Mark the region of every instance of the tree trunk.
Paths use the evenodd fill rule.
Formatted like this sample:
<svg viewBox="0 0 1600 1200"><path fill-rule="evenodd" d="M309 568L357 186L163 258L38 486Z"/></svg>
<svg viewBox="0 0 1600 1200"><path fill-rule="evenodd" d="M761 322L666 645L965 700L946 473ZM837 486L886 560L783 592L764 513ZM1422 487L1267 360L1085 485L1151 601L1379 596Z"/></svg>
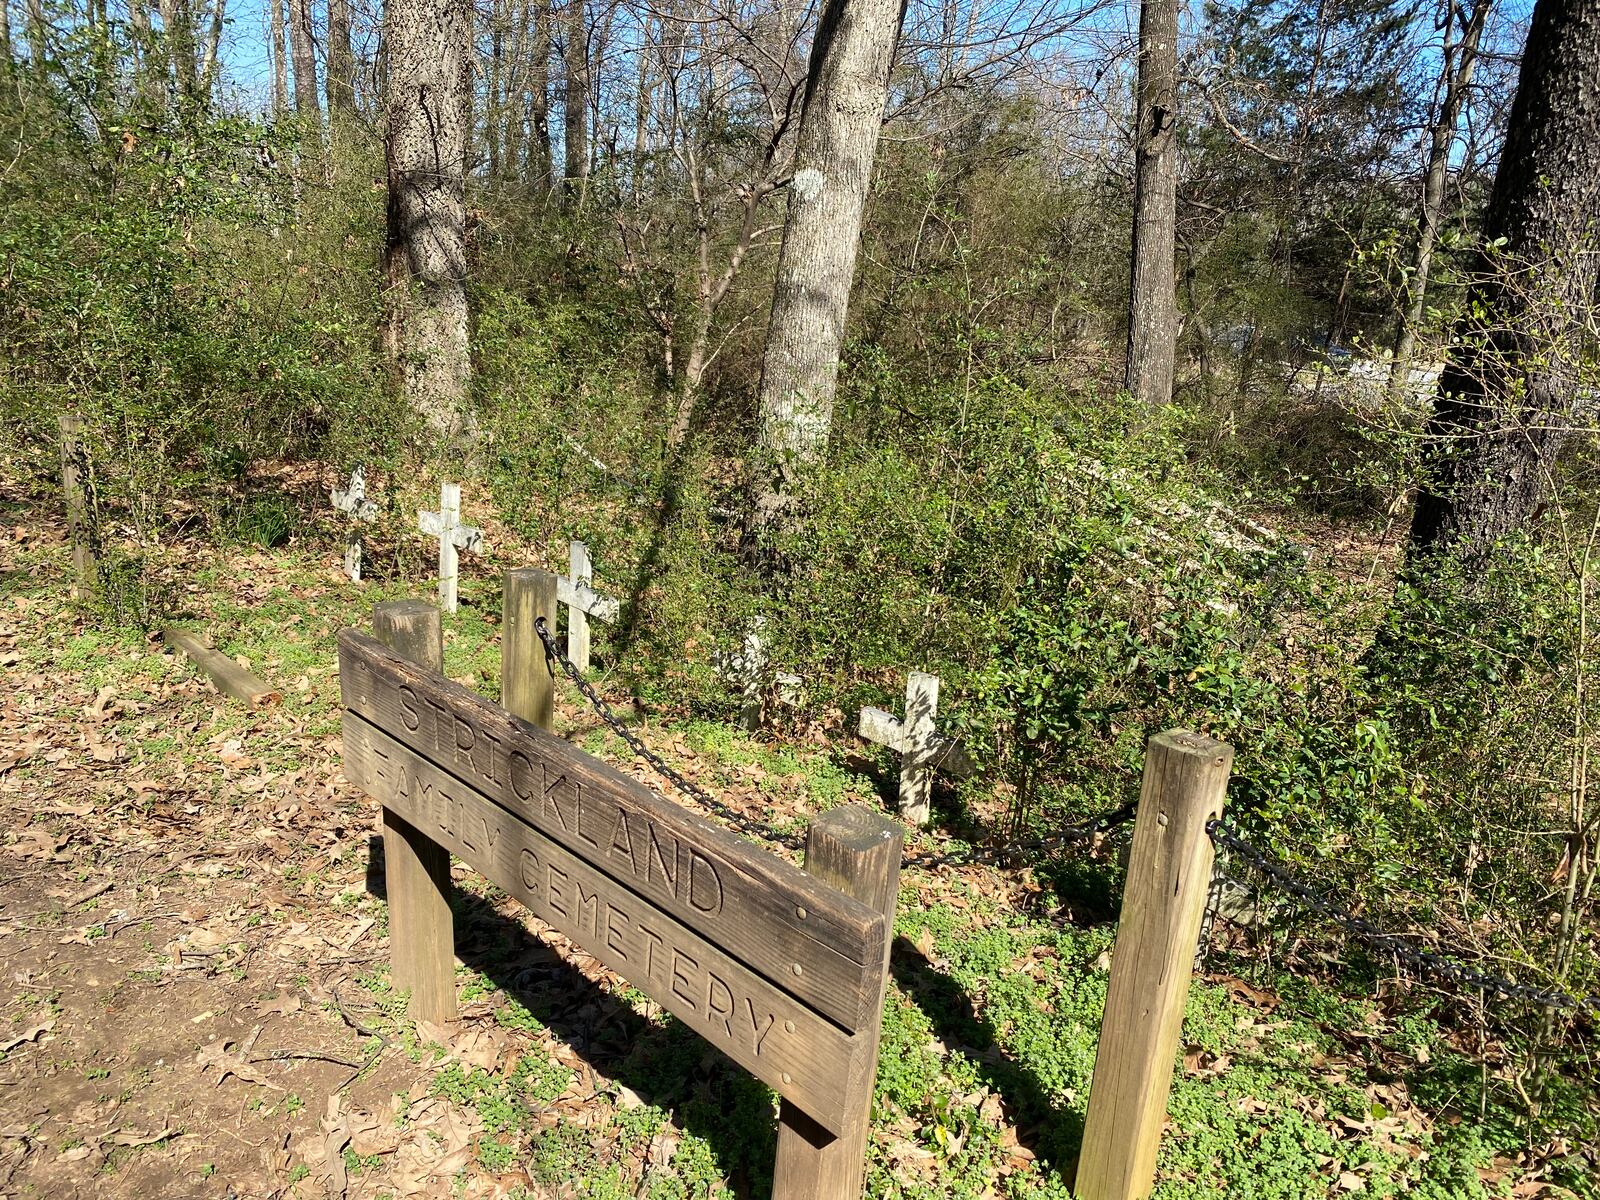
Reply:
<svg viewBox="0 0 1600 1200"><path fill-rule="evenodd" d="M467 142L468 51L472 11L466 0L388 0L385 13L387 65L386 93L388 190L388 263L395 316L391 323L391 344L398 348L397 374L408 403L440 434L454 438L467 433L466 394L469 369L464 180Z"/></svg>
<svg viewBox="0 0 1600 1200"><path fill-rule="evenodd" d="M530 155L529 170L537 186L547 192L552 186L553 165L549 121L549 71L551 11L548 0L533 0L529 7L531 30L529 89Z"/></svg>
<svg viewBox="0 0 1600 1200"><path fill-rule="evenodd" d="M505 38L504 0L491 0L488 13L490 53L486 82L484 129L487 158L487 175L490 180L499 179L502 170L503 120L504 106L502 100L506 79L504 46Z"/></svg>
<svg viewBox="0 0 1600 1200"><path fill-rule="evenodd" d="M1458 120L1476 64L1478 44L1493 0L1475 0L1458 43L1453 36L1456 24L1454 0L1447 0L1447 34L1440 80L1440 107L1432 130L1417 229L1416 252L1413 269L1404 292L1406 304L1401 316L1394 344L1389 383L1390 396L1398 396L1406 385L1418 327L1422 323L1432 261L1437 241L1448 177L1451 151L1455 143Z"/></svg>
<svg viewBox="0 0 1600 1200"><path fill-rule="evenodd" d="M1551 472L1578 415L1582 393L1578 380L1585 325L1593 321L1600 258L1595 241L1600 224L1600 6L1600 0L1536 0L1499 166L1484 223L1483 245L1453 349L1440 380L1410 536L1411 558L1446 551L1457 554L1468 573L1481 574L1500 542L1528 528L1547 496Z"/></svg>
<svg viewBox="0 0 1600 1200"><path fill-rule="evenodd" d="M320 113L312 23L311 0L287 0L289 7L289 31L294 80L295 107L297 115L308 120L319 118Z"/></svg>
<svg viewBox="0 0 1600 1200"><path fill-rule="evenodd" d="M565 196L570 207L581 207L589 172L589 139L590 69L588 54L587 6L585 0L567 0L564 45L565 82L564 119L565 149Z"/></svg>
<svg viewBox="0 0 1600 1200"><path fill-rule="evenodd" d="M824 0L812 49L795 150L795 161L760 380L757 440L760 461L755 482L755 523L757 530L780 518L799 473L823 458L830 432L837 377L863 217L887 95L888 78L902 13L900 0Z"/></svg>
<svg viewBox="0 0 1600 1200"><path fill-rule="evenodd" d="M13 59L9 7L9 0L0 0L0 73L12 67Z"/></svg>
<svg viewBox="0 0 1600 1200"><path fill-rule="evenodd" d="M27 17L26 24L30 61L30 68L36 77L43 77L47 58L46 49L46 24L42 0L27 0Z"/></svg>
<svg viewBox="0 0 1600 1200"><path fill-rule="evenodd" d="M1175 253L1177 157L1176 129L1178 0L1143 0L1141 7L1137 77L1135 93L1135 149L1134 217L1125 386L1129 392L1152 408L1170 403L1173 391L1177 330Z"/></svg>
<svg viewBox="0 0 1600 1200"><path fill-rule="evenodd" d="M330 118L335 114L349 114L355 111L354 61L351 45L350 16L349 0L327 0L328 34L325 91Z"/></svg>
<svg viewBox="0 0 1600 1200"><path fill-rule="evenodd" d="M280 117L288 108L288 75L284 17L284 0L267 0L272 51L273 79L273 112Z"/></svg>

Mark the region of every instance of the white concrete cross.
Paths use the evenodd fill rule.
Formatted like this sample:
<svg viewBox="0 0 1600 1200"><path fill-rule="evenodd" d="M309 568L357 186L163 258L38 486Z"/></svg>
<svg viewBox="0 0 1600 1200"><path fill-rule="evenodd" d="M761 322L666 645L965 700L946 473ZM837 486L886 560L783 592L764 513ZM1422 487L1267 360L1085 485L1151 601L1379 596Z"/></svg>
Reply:
<svg viewBox="0 0 1600 1200"><path fill-rule="evenodd" d="M741 696L740 728L750 731L761 729L763 710L763 693L770 679L778 703L793 708L801 703L802 678L797 674L781 671L769 674L770 664L762 634L767 618L759 616L754 618L743 640L741 649L735 652L713 651L711 661L720 678L737 685Z"/></svg>
<svg viewBox="0 0 1600 1200"><path fill-rule="evenodd" d="M937 676L911 670L906 693L906 715L903 721L887 711L873 707L864 707L860 713L858 732L864 739L890 747L902 755L899 795L900 810L903 818L920 826L927 823L931 814L931 794L934 771L941 770L963 778L974 773L974 766L959 741L938 732L935 725L940 681Z"/></svg>
<svg viewBox="0 0 1600 1200"><path fill-rule="evenodd" d="M441 483L439 512L419 511L419 528L423 534L439 539L439 593L441 610L453 614L457 609L458 551L480 552L483 547L483 534L481 529L460 523L460 488L458 484Z"/></svg>
<svg viewBox="0 0 1600 1200"><path fill-rule="evenodd" d="M595 592L592 587L593 571L587 545L579 540L572 540L569 546L570 576L557 576L557 602L567 606L567 655L579 672L589 670L590 636L588 621L590 617L609 623L617 620L620 612L620 601Z"/></svg>
<svg viewBox="0 0 1600 1200"><path fill-rule="evenodd" d="M336 509L346 514L350 519L346 532L346 547L344 555L344 570L351 581L360 581L363 559L363 552L357 522L371 522L379 511L376 503L366 497L364 466L357 465L352 471L348 488L334 490L331 494L331 502Z"/></svg>

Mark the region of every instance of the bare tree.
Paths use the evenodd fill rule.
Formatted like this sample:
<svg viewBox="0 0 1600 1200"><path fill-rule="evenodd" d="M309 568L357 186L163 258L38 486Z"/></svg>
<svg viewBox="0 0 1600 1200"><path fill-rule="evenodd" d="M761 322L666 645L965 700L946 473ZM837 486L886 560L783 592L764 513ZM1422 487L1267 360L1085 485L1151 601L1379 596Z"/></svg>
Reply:
<svg viewBox="0 0 1600 1200"><path fill-rule="evenodd" d="M1425 476L1413 515L1410 543L1413 558L1446 549L1459 555L1469 571L1482 570L1504 538L1526 529L1548 494L1552 470L1577 418L1586 386L1594 387L1592 360L1586 382L1583 365L1595 338L1595 295L1600 268L1596 239L1600 226L1600 6L1600 0L1537 0L1498 170L1484 222L1484 240L1454 347L1440 380L1424 458Z"/></svg>
<svg viewBox="0 0 1600 1200"><path fill-rule="evenodd" d="M759 529L780 515L798 472L822 458L829 437L839 361L865 206L887 97L889 73L902 10L897 0L825 0L814 39L796 143L795 162L760 382L757 441L762 463L755 484L755 522Z"/></svg>
<svg viewBox="0 0 1600 1200"><path fill-rule="evenodd" d="M325 91L330 120L337 114L352 114L355 109L355 91L354 64L351 42L351 20L349 0L327 0L328 39L327 43Z"/></svg>
<svg viewBox="0 0 1600 1200"><path fill-rule="evenodd" d="M565 196L568 206L581 207L586 192L590 166L589 122L591 69L589 55L589 26L586 0L566 0L562 49L565 81L564 104Z"/></svg>
<svg viewBox="0 0 1600 1200"><path fill-rule="evenodd" d="M1437 110L1432 126L1418 219L1415 259L1404 290L1405 302L1394 341L1389 383L1391 393L1398 393L1407 380L1417 332L1423 318L1428 287L1446 193L1452 150L1456 142L1460 116L1477 62L1478 47L1493 0L1472 0L1470 10L1460 8L1454 0L1446 0L1443 58L1439 79Z"/></svg>
<svg viewBox="0 0 1600 1200"><path fill-rule="evenodd" d="M293 65L295 110L301 118L311 120L320 116L311 4L311 0L287 0L289 7L289 32L290 48Z"/></svg>
<svg viewBox="0 0 1600 1200"><path fill-rule="evenodd" d="M1172 397L1178 327L1175 280L1177 66L1178 0L1141 0L1139 50L1135 96L1135 126L1134 216L1125 385L1129 392L1151 407L1167 404Z"/></svg>
<svg viewBox="0 0 1600 1200"><path fill-rule="evenodd" d="M273 73L273 113L282 115L288 108L288 73L285 38L284 0L267 0Z"/></svg>
<svg viewBox="0 0 1600 1200"><path fill-rule="evenodd" d="M385 10L386 74L386 154L388 170L387 256L390 291L389 344L407 400L435 431L453 438L468 432L466 393L470 367L466 291L465 170L468 135L470 8L465 0L388 0Z"/></svg>

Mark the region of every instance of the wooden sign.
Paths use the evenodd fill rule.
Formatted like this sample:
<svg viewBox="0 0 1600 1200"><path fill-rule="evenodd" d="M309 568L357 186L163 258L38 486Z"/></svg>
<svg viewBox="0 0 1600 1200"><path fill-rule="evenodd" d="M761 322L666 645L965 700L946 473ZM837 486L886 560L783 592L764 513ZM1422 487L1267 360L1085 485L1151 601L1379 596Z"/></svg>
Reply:
<svg viewBox="0 0 1600 1200"><path fill-rule="evenodd" d="M864 1142L876 1061L893 901L892 871L887 906L867 904L667 800L601 761L349 629L339 635L346 774L416 834L456 854L770 1086L833 1141ZM890 850L897 871L900 837L887 823L859 809L846 817L862 825L871 850Z"/></svg>
<svg viewBox="0 0 1600 1200"><path fill-rule="evenodd" d="M902 755L899 800L902 817L918 825L925 825L930 820L933 773L939 769L962 778L973 774L974 766L959 741L939 732L935 726L940 681L938 676L911 670L906 693L906 714L904 721L881 709L867 706L860 711L858 733L863 738L889 747Z"/></svg>

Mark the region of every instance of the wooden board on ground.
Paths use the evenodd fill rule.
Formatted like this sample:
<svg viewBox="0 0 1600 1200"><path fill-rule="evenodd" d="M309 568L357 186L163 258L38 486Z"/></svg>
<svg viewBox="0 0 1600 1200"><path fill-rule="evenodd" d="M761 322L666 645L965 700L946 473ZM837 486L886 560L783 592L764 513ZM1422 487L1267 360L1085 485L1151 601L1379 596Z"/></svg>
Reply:
<svg viewBox="0 0 1600 1200"><path fill-rule="evenodd" d="M251 708L265 707L280 699L280 693L238 663L217 651L195 634L169 628L162 634L166 644L180 650L208 675L218 690L243 702Z"/></svg>
<svg viewBox="0 0 1600 1200"><path fill-rule="evenodd" d="M700 931L846 1029L859 1028L870 1016L870 972L882 963L883 916L711 822L693 814L562 739L515 718L474 693L417 667L362 634L347 630L340 635L343 705L546 834Z"/></svg>

